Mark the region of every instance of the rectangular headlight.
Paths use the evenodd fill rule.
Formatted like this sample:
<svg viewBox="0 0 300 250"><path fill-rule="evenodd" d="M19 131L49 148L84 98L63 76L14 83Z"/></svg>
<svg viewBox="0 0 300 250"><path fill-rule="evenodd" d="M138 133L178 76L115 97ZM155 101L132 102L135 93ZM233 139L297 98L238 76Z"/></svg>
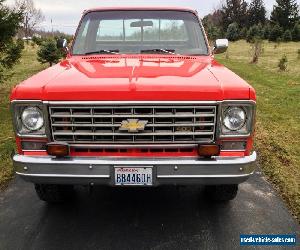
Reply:
<svg viewBox="0 0 300 250"><path fill-rule="evenodd" d="M46 137L46 119L44 110L44 106L42 102L34 101L13 101L12 106L13 118L15 130L18 136L25 137Z"/></svg>
<svg viewBox="0 0 300 250"><path fill-rule="evenodd" d="M245 136L250 136L254 130L255 110L255 102L240 102L224 103L221 105L220 120L220 137Z"/></svg>

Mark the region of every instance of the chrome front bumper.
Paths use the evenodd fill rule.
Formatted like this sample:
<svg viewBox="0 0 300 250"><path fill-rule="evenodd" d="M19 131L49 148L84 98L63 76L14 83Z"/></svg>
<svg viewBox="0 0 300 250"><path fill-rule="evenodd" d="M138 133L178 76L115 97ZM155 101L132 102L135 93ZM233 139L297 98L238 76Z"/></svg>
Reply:
<svg viewBox="0 0 300 250"><path fill-rule="evenodd" d="M219 157L212 159L168 158L145 158L141 159L123 158L92 158L84 157L64 158L58 159L50 157L37 157L18 155L13 156L13 161L16 173L27 181L44 184L79 184L86 185L91 184L114 185L114 167L118 166L127 167L153 167L153 186L168 184L168 185L211 184L237 184L246 181L255 169L256 154L255 151L252 155L244 157Z"/></svg>

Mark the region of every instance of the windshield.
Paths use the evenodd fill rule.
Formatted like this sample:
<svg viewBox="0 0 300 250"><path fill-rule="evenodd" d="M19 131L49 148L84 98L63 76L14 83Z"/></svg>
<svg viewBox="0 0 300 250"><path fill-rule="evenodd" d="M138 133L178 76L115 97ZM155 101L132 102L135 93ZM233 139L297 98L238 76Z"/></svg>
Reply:
<svg viewBox="0 0 300 250"><path fill-rule="evenodd" d="M84 16L75 39L72 51L74 55L103 54L172 54L195 55L208 55L208 48L198 18L192 12L178 11L154 11L97 11L88 13Z"/></svg>

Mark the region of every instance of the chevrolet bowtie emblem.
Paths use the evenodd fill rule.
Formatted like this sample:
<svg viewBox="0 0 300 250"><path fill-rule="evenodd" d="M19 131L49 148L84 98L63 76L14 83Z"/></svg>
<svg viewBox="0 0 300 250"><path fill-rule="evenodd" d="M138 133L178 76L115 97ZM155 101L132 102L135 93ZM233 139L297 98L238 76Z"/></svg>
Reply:
<svg viewBox="0 0 300 250"><path fill-rule="evenodd" d="M123 120L120 128L118 129L123 130L127 130L127 131L132 133L140 131L145 129L145 127L148 122L149 121L134 119L126 119L128 120Z"/></svg>

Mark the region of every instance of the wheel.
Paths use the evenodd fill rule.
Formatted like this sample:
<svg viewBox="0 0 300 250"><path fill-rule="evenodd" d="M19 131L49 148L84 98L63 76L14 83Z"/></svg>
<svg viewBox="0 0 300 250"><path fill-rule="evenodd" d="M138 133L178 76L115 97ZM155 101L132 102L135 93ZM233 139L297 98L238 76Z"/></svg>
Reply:
<svg viewBox="0 0 300 250"><path fill-rule="evenodd" d="M238 190L238 185L216 185L212 186L206 186L205 189L205 194L206 198L207 198L214 201L228 201L232 200L236 197Z"/></svg>
<svg viewBox="0 0 300 250"><path fill-rule="evenodd" d="M74 187L70 185L63 185L43 184L35 184L35 189L37 194L40 199L46 202L51 203L60 203L68 200L73 196L74 192Z"/></svg>

